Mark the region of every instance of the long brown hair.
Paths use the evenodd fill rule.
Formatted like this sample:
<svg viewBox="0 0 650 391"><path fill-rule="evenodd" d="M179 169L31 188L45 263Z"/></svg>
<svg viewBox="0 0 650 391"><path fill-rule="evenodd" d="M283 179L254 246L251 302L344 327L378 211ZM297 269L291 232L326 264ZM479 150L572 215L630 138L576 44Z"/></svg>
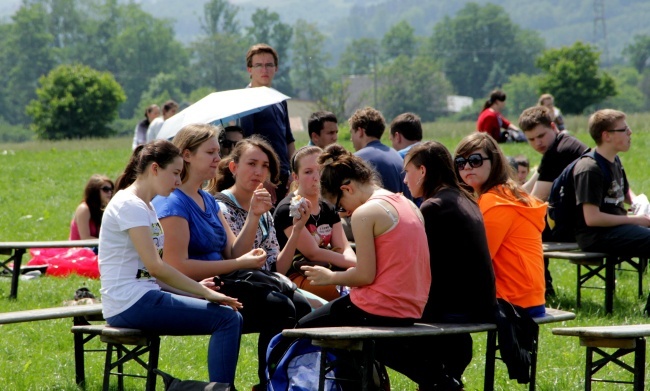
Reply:
<svg viewBox="0 0 650 391"><path fill-rule="evenodd" d="M115 189L115 184L110 178L104 175L94 174L89 179L84 189L84 196L83 200L88 206L90 213L90 218L98 229L100 228L105 206L102 205L101 190L105 183L110 183L111 188Z"/></svg>
<svg viewBox="0 0 650 391"><path fill-rule="evenodd" d="M527 194L514 178L515 174L512 167L494 139L489 134L482 132L475 132L463 138L457 146L455 156L459 156L467 158L471 153L477 150L483 151L491 161L491 169L487 180L476 193L479 196L494 188L496 192L504 196L512 196L517 200L526 205L531 205L531 196ZM461 178L458 168L454 168L458 181L464 183Z"/></svg>
<svg viewBox="0 0 650 391"><path fill-rule="evenodd" d="M216 177L211 179L206 186L205 190L214 195L218 192L232 187L235 183L235 178L229 167L231 160L238 164L245 151L249 148L258 148L267 155L269 162L269 170L270 176L269 180L274 184L279 183L279 158L269 143L257 135L253 135L238 142L229 155L225 157L219 162Z"/></svg>
<svg viewBox="0 0 650 391"><path fill-rule="evenodd" d="M404 167L408 164L413 164L416 168L422 166L426 167L426 173L423 179L422 186L424 199L430 198L443 188L452 188L457 190L468 199L476 203L475 198L468 190L461 186L455 172L451 154L444 145L436 141L426 141L413 146L406 155L404 159Z"/></svg>

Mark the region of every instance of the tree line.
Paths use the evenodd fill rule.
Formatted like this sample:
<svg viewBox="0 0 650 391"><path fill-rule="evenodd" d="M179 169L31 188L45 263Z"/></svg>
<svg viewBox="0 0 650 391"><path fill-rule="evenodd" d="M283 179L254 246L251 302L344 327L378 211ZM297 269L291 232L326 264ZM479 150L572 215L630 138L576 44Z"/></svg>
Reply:
<svg viewBox="0 0 650 391"><path fill-rule="evenodd" d="M336 65L324 49L327 37L316 25L299 19L292 25L282 21L279 14L261 7L252 14L250 27L241 27L238 16L239 8L224 0L209 0L196 22L201 26L201 35L187 45L176 40L171 21L156 18L136 3L121 4L116 0L25 0L9 22L0 24L0 98L0 124L23 128L31 124L32 132L43 138L66 138L129 133L148 105L169 99L190 103L213 91L242 88L249 82L245 67L245 52L252 43L265 42L277 49L280 59L274 87L287 95L317 101L321 107L345 117L349 75L365 75L374 83L366 98L389 118L406 111L416 112L427 122L448 115L446 97L453 94L470 96L480 101L495 87L506 89L513 112L534 104L538 95L547 92L556 96L556 103L566 113L581 113L605 103L630 112L650 109L650 36L636 36L623 52L630 64L603 71L600 67L600 54L594 46L578 42L569 47L546 49L544 39L535 31L523 29L513 22L502 7L491 4L468 3L453 17L447 16L435 25L430 36L418 36L407 20L396 23L381 37L360 38L349 42ZM475 117L478 104L460 116ZM97 91L106 91L105 100ZM82 121L103 122L98 125Z"/></svg>

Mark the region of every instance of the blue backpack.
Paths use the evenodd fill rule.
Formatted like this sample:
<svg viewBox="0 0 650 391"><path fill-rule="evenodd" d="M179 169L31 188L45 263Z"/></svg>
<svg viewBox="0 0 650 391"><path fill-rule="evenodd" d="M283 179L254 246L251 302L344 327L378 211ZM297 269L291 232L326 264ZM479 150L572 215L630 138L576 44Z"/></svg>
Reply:
<svg viewBox="0 0 650 391"><path fill-rule="evenodd" d="M313 345L310 339L302 338L294 340L286 348L286 343L280 344L283 339L282 335L278 334L271 341L267 350L267 364L266 375L269 380L267 388L268 391L308 391L317 390L319 385L319 375L321 348ZM324 390L329 391L342 391L341 386L334 380L326 379ZM336 360L335 354L327 352L327 361L332 362ZM328 379L335 376L335 370L331 368L326 375ZM277 348L285 350L283 351L273 350Z"/></svg>
<svg viewBox="0 0 650 391"><path fill-rule="evenodd" d="M575 165L583 158L590 158L595 160L604 176L605 182L608 184L611 180L611 174L607 160L592 150L583 154L566 167L558 177L553 182L548 200L547 222L551 230L553 240L560 242L575 242L575 235L576 221L578 217L578 205L576 205L575 188L573 172Z"/></svg>

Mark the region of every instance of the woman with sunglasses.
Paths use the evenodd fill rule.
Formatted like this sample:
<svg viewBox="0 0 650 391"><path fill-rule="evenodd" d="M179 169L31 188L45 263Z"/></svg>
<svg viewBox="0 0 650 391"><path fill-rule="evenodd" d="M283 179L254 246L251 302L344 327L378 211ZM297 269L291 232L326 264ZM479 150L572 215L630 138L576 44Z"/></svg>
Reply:
<svg viewBox="0 0 650 391"><path fill-rule="evenodd" d="M93 174L85 186L83 200L76 209L70 225L70 229L69 240L75 240L98 239L104 210L113 195L114 185L113 180L103 175Z"/></svg>
<svg viewBox="0 0 650 391"><path fill-rule="evenodd" d="M543 315L545 311L545 289L544 266L541 234L545 226L546 204L526 193L514 178L514 172L494 139L486 133L474 133L462 139L456 149L455 165L457 177L466 185L472 188L478 199L478 203L483 216L491 258L493 263L496 280L496 296L523 308L533 317Z"/></svg>
<svg viewBox="0 0 650 391"><path fill-rule="evenodd" d="M278 205L274 213L274 222L280 247L284 248L293 228L293 219L290 215L291 200L297 196L307 199L315 207L297 243L296 257L276 262L277 271L286 275L299 287L312 293L328 301L338 298L340 294L335 285L319 286L309 284L300 267L302 261L312 264L316 262L339 270L343 270L356 265L356 256L346 237L341 224L341 218L332 205L324 201L320 196L320 168L317 161L322 149L316 146L305 146L296 151L290 162L293 177L292 190Z"/></svg>
<svg viewBox="0 0 650 391"><path fill-rule="evenodd" d="M431 281L428 247L422 217L418 208L401 194L395 194L378 186L377 173L363 160L347 151L340 145L332 144L319 156L318 163L321 167L321 195L339 210L345 210L351 213L352 227L356 243L357 265L344 271L334 271L321 266L301 266L311 285L341 285L351 287L349 294L329 302L301 319L297 327L353 326L410 326L421 317L427 300ZM418 383L422 383L431 374L428 368L407 366L401 367L400 362L406 356L415 356L415 350L407 350L402 340L376 340L377 360L402 372Z"/></svg>
<svg viewBox="0 0 650 391"><path fill-rule="evenodd" d="M430 255L432 281L428 299L421 321L428 323L479 323L491 321L496 301L494 270L490 256L482 214L473 195L461 186L456 176L451 155L445 146L435 141L426 141L411 148L404 159L405 181L413 197L422 197L421 211L423 216ZM435 338L429 338L416 342L428 352L424 359L431 371L431 376L428 380L436 384L438 390L454 390L462 387L462 374L472 358L472 339L469 333ZM419 390L431 389L425 384L419 384Z"/></svg>
<svg viewBox="0 0 650 391"><path fill-rule="evenodd" d="M216 176L211 179L206 189L215 199L227 225L234 235L241 237L248 228L252 230L254 239L249 248L261 248L267 253L265 263L255 267L270 271L276 271L276 260L286 258L288 263L295 251L295 246L282 253L276 236L271 210L270 195L263 185L265 181L277 182L279 170L279 160L272 148L263 138L254 135L239 142L227 157L219 162ZM244 319L244 333L260 333L258 341L258 374L261 385L266 384L266 350L272 338L286 328L294 328L297 320L311 311L311 305L301 293L297 292L288 295L270 291L261 296L242 294L238 297L244 305L242 312ZM257 208L254 202L256 196L265 196L264 208ZM303 226L307 216L302 222Z"/></svg>

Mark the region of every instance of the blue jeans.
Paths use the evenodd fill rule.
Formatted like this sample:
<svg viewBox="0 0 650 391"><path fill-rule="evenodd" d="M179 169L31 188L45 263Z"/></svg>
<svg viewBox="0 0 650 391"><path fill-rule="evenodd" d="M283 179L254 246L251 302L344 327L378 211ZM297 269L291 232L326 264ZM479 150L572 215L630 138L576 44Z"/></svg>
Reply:
<svg viewBox="0 0 650 391"><path fill-rule="evenodd" d="M234 383L236 367L238 358L243 320L241 315L229 307L223 306L203 300L159 291L149 291L130 308L117 315L106 319L108 325L116 327L133 328L165 335L211 335L208 350L208 369L210 382Z"/></svg>

